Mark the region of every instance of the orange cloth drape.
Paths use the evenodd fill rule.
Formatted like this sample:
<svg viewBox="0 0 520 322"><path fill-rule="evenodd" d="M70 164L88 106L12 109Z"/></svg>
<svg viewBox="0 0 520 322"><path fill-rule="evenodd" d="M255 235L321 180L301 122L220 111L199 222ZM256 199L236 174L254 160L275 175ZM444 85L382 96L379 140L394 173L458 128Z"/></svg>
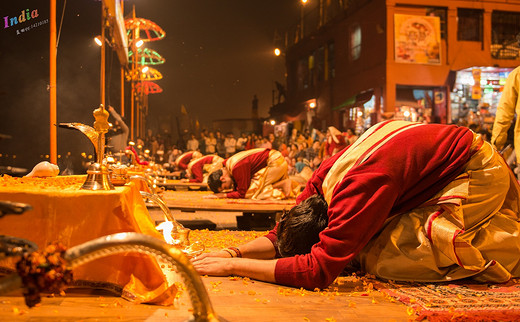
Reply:
<svg viewBox="0 0 520 322"><path fill-rule="evenodd" d="M122 232L135 232L149 235L164 240L161 234L156 230L136 185L131 183L111 191L92 191L80 190L81 184L85 181L85 176L77 176L46 178L14 178L6 176L0 178L0 200L28 203L34 208L21 215L9 215L0 219L0 234L23 238L33 241L42 249L51 242L57 241L69 248L99 237ZM166 278L155 258L144 254L132 253L112 255L98 259L73 269L74 279L78 285L99 287L120 292L123 298L139 303L151 303L165 305L172 304L176 291L175 287L169 287ZM0 262L2 266L13 266L8 262Z"/></svg>

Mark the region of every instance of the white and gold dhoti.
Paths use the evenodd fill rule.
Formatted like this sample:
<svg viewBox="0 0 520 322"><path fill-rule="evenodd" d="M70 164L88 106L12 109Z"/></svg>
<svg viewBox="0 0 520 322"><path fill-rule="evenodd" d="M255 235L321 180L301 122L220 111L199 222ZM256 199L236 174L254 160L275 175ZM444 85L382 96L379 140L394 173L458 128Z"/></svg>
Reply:
<svg viewBox="0 0 520 322"><path fill-rule="evenodd" d="M282 199L296 196L295 192L288 196L287 196L279 189L273 187L273 184L283 180L288 179L288 165L282 154L276 150L270 150L266 167L256 172L253 176L249 187L244 198L262 200L267 199Z"/></svg>
<svg viewBox="0 0 520 322"><path fill-rule="evenodd" d="M412 211L388 219L381 231L364 248L358 257L362 270L382 278L395 280L432 281L446 281L471 277L477 281L494 282L504 282L513 277L520 277L520 187L515 177L504 160L489 143L482 141L480 135L474 135L473 147L478 150L469 161L463 173L427 202Z"/></svg>

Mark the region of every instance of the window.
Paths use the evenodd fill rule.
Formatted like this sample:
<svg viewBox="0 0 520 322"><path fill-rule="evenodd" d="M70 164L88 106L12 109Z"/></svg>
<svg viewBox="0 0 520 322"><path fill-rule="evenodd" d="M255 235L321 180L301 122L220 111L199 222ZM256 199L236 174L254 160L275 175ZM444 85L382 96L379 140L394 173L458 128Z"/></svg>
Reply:
<svg viewBox="0 0 520 322"><path fill-rule="evenodd" d="M429 16L434 16L439 17L440 21L440 25L441 39L446 39L447 37L447 23L446 19L447 15L447 10L446 8L438 7L429 7L427 8L426 9L426 15Z"/></svg>
<svg viewBox="0 0 520 322"><path fill-rule="evenodd" d="M460 41L477 41L481 42L483 38L483 11L478 9L470 9L458 8L458 22L457 39Z"/></svg>
<svg viewBox="0 0 520 322"><path fill-rule="evenodd" d="M320 47L319 47L316 53L316 62L317 76L317 80L318 82L322 82L324 80L325 76L325 69L324 71L325 65L325 50L323 46L322 46Z"/></svg>
<svg viewBox="0 0 520 322"><path fill-rule="evenodd" d="M517 37L520 33L520 13L515 12L493 11L492 16L492 28L491 51L492 57L496 59L514 59L518 58L519 45L518 44L519 39Z"/></svg>
<svg viewBox="0 0 520 322"><path fill-rule="evenodd" d="M335 57L334 42L330 42L328 45L327 60L327 75L326 79L334 78L335 76Z"/></svg>
<svg viewBox="0 0 520 322"><path fill-rule="evenodd" d="M308 72L309 70L308 77L308 83L312 88L315 84L315 75L316 71L315 66L315 61L316 55L314 50L308 57Z"/></svg>
<svg viewBox="0 0 520 322"><path fill-rule="evenodd" d="M302 90L308 86L307 82L308 66L307 62L305 58L301 58L298 60L297 69L297 88L298 90Z"/></svg>
<svg viewBox="0 0 520 322"><path fill-rule="evenodd" d="M361 54L361 45L362 39L361 32L361 28L359 25L355 25L352 30L351 33L350 38L351 58L352 60L356 60L360 58Z"/></svg>

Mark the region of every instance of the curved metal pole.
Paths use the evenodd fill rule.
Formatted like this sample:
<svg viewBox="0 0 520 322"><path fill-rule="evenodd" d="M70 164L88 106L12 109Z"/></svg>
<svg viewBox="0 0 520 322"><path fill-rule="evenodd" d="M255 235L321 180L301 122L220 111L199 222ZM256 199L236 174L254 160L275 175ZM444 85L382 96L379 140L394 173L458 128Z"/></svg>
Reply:
<svg viewBox="0 0 520 322"><path fill-rule="evenodd" d="M220 321L212 306L209 296L203 283L199 275L195 270L188 257L180 250L167 244L159 239L143 234L129 232L127 233L120 233L101 237L71 248L66 251L63 257L72 269L76 267L97 259L119 253L136 252L152 255L171 264L181 276L188 290L188 294L193 308L193 316L191 320L198 321ZM0 279L0 295L23 287L22 281L19 275L15 273Z"/></svg>
<svg viewBox="0 0 520 322"><path fill-rule="evenodd" d="M138 180L142 181L149 187L153 194L156 194L156 190L154 185L151 181L147 176L137 175L131 175L129 179L130 181L134 180Z"/></svg>
<svg viewBox="0 0 520 322"><path fill-rule="evenodd" d="M193 319L196 321L219 321L218 317L213 308L204 284L188 258L182 251L156 238L142 234L129 232L127 233L119 233L98 238L71 248L66 251L63 257L73 268L99 258L119 253L134 252L142 253L154 256L170 263L181 276L188 290L188 294L193 308Z"/></svg>
<svg viewBox="0 0 520 322"><path fill-rule="evenodd" d="M186 229L183 225L176 221L171 212L169 208L166 204L161 198L156 195L143 191L140 191L141 196L150 200L160 207L164 214L168 220L169 221L173 223L174 227L174 231L180 231Z"/></svg>

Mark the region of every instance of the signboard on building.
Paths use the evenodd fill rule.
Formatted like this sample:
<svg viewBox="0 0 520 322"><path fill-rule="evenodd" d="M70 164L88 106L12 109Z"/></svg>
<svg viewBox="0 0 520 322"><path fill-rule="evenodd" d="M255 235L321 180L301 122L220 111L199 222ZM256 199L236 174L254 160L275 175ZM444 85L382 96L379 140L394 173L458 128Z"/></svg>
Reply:
<svg viewBox="0 0 520 322"><path fill-rule="evenodd" d="M401 63L432 64L437 65L441 65L440 46L440 21L439 17L431 16L422 16L399 14L394 14L395 61Z"/></svg>

